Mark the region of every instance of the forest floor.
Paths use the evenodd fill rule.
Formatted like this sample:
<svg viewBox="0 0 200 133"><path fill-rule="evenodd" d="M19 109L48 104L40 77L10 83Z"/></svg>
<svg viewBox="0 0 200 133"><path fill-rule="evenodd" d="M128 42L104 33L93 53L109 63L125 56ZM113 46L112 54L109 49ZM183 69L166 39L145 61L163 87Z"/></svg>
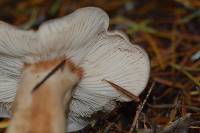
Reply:
<svg viewBox="0 0 200 133"><path fill-rule="evenodd" d="M133 132L142 133L148 133L152 132L161 133L165 133L169 132L180 133L190 132L191 133L200 132L200 1L196 0L111 0L0 0L0 20L7 22L25 29L36 28L43 22L50 19L63 16L81 7L90 6L95 6L103 9L110 15L110 29L115 30L120 30L126 33L129 37L132 43L139 45L148 52L151 62L151 71L150 80L147 87L140 96L140 100L145 102L137 103L135 101L124 103L118 103L118 107L113 110L111 114L99 113L95 116L95 120L93 122L79 133L129 133Z"/></svg>

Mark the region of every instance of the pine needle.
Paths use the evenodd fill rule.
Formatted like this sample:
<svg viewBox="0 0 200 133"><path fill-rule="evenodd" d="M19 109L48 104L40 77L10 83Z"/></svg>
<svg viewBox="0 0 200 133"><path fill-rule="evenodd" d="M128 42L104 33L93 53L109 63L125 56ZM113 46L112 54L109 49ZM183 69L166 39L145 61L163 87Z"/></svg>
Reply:
<svg viewBox="0 0 200 133"><path fill-rule="evenodd" d="M110 81L104 79L103 81L105 81L111 85L112 87L118 91L132 100L136 101L134 102L139 102L140 101L139 97L136 96L130 92L116 84Z"/></svg>

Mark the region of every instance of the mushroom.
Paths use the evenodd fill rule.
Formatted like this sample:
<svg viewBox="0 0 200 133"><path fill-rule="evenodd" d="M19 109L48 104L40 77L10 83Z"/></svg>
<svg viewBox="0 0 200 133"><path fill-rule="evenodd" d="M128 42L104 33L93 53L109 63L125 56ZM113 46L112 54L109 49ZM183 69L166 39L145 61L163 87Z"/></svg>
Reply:
<svg viewBox="0 0 200 133"><path fill-rule="evenodd" d="M76 66L83 68L84 72L83 77L80 82L76 87L73 93L73 98L69 110L70 110L68 120L67 131L75 131L83 128L90 122L90 118L92 114L98 111L111 111L115 106L115 101L130 101L130 98L114 89L112 85L108 83L111 82L123 88L129 92L137 96L143 91L148 81L150 68L150 64L146 52L136 45L132 44L124 34L117 31L112 32L108 31L109 19L108 15L101 9L93 7L80 8L68 16L62 18L49 21L41 25L37 31L26 31L20 30L2 22L0 24L0 85L0 98L1 102L2 116L10 116L10 103L12 103L16 93L16 89L21 79L21 73L24 71L22 66L26 63L34 64L40 61L46 61L63 57L71 60Z"/></svg>

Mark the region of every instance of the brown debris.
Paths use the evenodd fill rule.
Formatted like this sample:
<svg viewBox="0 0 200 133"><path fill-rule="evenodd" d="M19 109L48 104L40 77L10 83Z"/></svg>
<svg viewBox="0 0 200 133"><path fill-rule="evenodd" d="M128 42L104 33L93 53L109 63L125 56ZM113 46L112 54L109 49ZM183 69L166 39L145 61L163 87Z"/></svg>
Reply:
<svg viewBox="0 0 200 133"><path fill-rule="evenodd" d="M200 9L199 11L200 3L198 0L175 0L169 1L151 0L147 1L141 0L80 0L22 0L0 0L0 9L1 7L0 20L16 25L25 29L33 28L35 29L43 22L50 19L66 15L78 8L88 6L96 6L104 9L109 15L111 19L110 29L122 30L129 36L131 41L141 46L148 52L151 62L151 79L149 84L156 82L155 86L147 100L147 104L143 105L144 107L137 109L135 101L146 101L144 100L147 95L147 90L144 91L139 98L134 96L135 95L123 91L123 88L110 81L106 81L123 94L131 98L135 102L121 103L118 102L119 106L109 114L100 114L95 117L95 122L91 124L80 132L83 133L121 133L136 132L141 133L160 132L171 132L176 128L181 129L182 127L185 131L194 133L200 131L200 113L200 60L191 60L192 56L200 50L200 32L199 28L200 22ZM177 133L181 131L176 130Z"/></svg>

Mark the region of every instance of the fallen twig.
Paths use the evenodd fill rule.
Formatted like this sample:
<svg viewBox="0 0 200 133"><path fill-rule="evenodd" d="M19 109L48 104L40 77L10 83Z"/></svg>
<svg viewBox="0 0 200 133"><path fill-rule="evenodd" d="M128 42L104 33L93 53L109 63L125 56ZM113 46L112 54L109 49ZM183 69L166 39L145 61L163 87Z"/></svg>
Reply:
<svg viewBox="0 0 200 133"><path fill-rule="evenodd" d="M173 104L165 104L155 105L147 104L150 108L161 109L165 109L174 108L175 105ZM199 108L195 106L186 105L186 108L196 112L200 112L200 108ZM176 105L178 106L179 109L181 105L180 104Z"/></svg>
<svg viewBox="0 0 200 133"><path fill-rule="evenodd" d="M159 83L163 84L167 86L174 87L180 89L185 89L185 86L180 83L173 84L173 81L168 80L166 79L162 79L158 77L152 78L155 79L153 80Z"/></svg>
<svg viewBox="0 0 200 133"><path fill-rule="evenodd" d="M153 82L144 100L142 103L142 104L139 105L137 109L136 114L133 121L132 125L129 131L129 133L132 133L135 127L140 114L149 96L151 92L155 85L155 82Z"/></svg>

